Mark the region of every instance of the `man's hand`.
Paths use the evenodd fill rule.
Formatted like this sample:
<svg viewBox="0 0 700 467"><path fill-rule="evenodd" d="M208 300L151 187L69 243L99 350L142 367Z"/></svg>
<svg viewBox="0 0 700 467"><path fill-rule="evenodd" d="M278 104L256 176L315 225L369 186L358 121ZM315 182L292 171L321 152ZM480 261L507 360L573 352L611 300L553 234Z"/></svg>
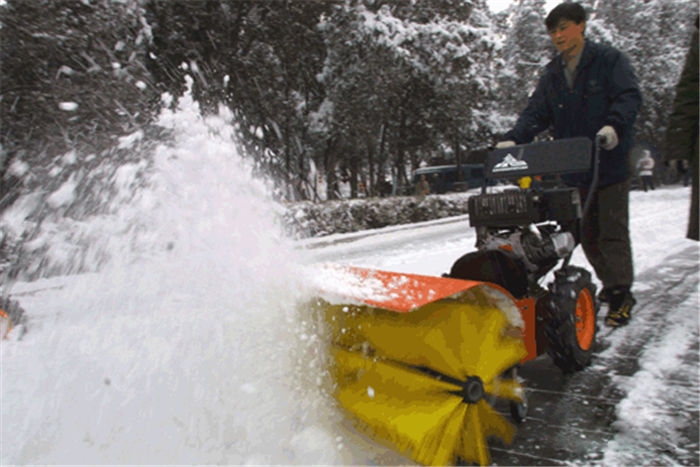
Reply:
<svg viewBox="0 0 700 467"><path fill-rule="evenodd" d="M514 141L510 140L505 140L507 141L502 141L498 142L495 146L496 149L501 149L511 147L516 145L516 143Z"/></svg>
<svg viewBox="0 0 700 467"><path fill-rule="evenodd" d="M619 141L618 136L615 130L612 126L606 125L599 130L596 136L600 138L601 143L601 147L606 150L612 150L618 145Z"/></svg>

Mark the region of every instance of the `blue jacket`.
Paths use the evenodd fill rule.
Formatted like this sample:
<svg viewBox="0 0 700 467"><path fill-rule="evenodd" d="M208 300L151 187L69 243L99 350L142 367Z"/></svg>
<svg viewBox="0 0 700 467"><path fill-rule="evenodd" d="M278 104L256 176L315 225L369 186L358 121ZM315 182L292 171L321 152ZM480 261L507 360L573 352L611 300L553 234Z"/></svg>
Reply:
<svg viewBox="0 0 700 467"><path fill-rule="evenodd" d="M538 133L550 128L554 139L584 136L594 140L597 132L605 125L611 125L617 133L620 142L612 151L600 150L599 186L605 186L625 181L629 176L627 156L633 144L633 127L642 99L634 71L627 57L616 49L586 40L578 66L573 89L569 89L565 79L563 62L560 56L551 61L545 68L527 106L518 119L514 128L505 135L504 139L514 141L519 144L531 142ZM563 177L568 184L576 186L590 185L591 173Z"/></svg>

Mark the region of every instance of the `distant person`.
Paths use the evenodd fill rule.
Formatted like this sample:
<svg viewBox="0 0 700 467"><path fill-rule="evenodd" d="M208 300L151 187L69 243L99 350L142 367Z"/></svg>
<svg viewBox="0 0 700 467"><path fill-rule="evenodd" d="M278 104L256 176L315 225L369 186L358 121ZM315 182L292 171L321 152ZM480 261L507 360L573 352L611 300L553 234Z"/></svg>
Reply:
<svg viewBox="0 0 700 467"><path fill-rule="evenodd" d="M430 194L430 185L427 180L424 174L421 174L415 188L415 194L419 196L424 196Z"/></svg>
<svg viewBox="0 0 700 467"><path fill-rule="evenodd" d="M581 243L587 258L603 285L599 299L610 303L605 323L610 326L623 326L630 320L632 307L636 302L631 291L634 276L629 224L629 200L630 176L628 166L628 153L633 143L633 127L642 100L636 76L627 56L615 48L585 40L586 12L579 3L568 2L557 5L546 17L545 24L551 39L559 54L545 68L534 91L512 130L507 133L497 147L504 147L531 142L540 132L550 128L555 139L585 136L594 141L599 136L602 140L599 169L599 184L582 224ZM561 176L568 185L578 187L584 199L592 179L592 173Z"/></svg>
<svg viewBox="0 0 700 467"><path fill-rule="evenodd" d="M655 164L654 160L651 156L650 151L644 150L642 158L639 161L637 166L639 175L642 183L643 189L646 193L648 190L648 188L655 189L653 181L653 173Z"/></svg>
<svg viewBox="0 0 700 467"><path fill-rule="evenodd" d="M689 180L691 176L691 170L690 165L688 160L682 160L681 163L681 176L683 184L684 187L688 187L689 183Z"/></svg>
<svg viewBox="0 0 700 467"><path fill-rule="evenodd" d="M676 94L669 120L666 141L666 152L663 157L667 164L675 161L676 168L686 166L692 177L691 200L688 226L686 235L688 239L699 240L698 193L699 123L699 88L698 29L698 17L696 16L694 32L691 39L691 43L679 81L676 87Z"/></svg>
<svg viewBox="0 0 700 467"><path fill-rule="evenodd" d="M387 180L383 180L379 183L378 187L379 193L381 197L388 197L392 195L393 187L393 185Z"/></svg>

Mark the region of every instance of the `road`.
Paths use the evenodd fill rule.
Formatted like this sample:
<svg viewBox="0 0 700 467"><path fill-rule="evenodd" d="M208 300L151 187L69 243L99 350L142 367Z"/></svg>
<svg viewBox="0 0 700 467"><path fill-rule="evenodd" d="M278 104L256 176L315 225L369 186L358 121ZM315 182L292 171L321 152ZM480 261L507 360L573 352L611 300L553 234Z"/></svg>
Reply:
<svg viewBox="0 0 700 467"><path fill-rule="evenodd" d="M655 376L664 380L660 383L667 392L654 394L656 399L629 401L624 382L644 382L645 358L650 358L656 348L663 345L664 337L674 332L674 323L666 318L667 311L674 308L687 314L698 313L689 306L685 307L698 289L698 259L689 250L668 258L666 264L674 273L661 276L655 271L645 271L640 278L655 282L654 290L637 293L636 326L612 331L602 327L597 342L596 356L590 368L566 378L546 356L524 366L521 375L525 378L532 410L529 418L521 425L513 445L493 448L494 463L505 465L556 465L604 462L611 441L621 438L628 444L622 457L615 457L625 465L639 464L664 465L698 465L698 409L700 402L698 395L698 346L697 333L693 342L681 355L678 363ZM639 411L641 426L629 427L626 421L618 421L617 415L631 403L639 405L629 408Z"/></svg>

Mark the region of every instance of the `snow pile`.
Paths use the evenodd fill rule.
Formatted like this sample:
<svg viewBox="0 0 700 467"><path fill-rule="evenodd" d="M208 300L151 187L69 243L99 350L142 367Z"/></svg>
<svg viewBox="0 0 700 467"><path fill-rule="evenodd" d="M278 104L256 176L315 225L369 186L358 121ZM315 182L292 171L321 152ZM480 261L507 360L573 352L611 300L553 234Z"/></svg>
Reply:
<svg viewBox="0 0 700 467"><path fill-rule="evenodd" d="M617 407L616 436L608 443L603 465L629 465L641 463L647 458L643 451L650 445L657 445L659 451L671 454L664 461L671 464L682 449L686 456L692 454L693 441L697 449L697 439L684 439L683 432L693 411L698 409L698 388L691 385L687 375L679 373L678 369L683 367L683 360L692 350L697 343L697 296L691 306L692 299L674 310L669 310L669 320L672 324L665 334L654 339L654 345L646 349L639 359L642 367L631 377L616 376L617 384L626 391L627 395Z"/></svg>

